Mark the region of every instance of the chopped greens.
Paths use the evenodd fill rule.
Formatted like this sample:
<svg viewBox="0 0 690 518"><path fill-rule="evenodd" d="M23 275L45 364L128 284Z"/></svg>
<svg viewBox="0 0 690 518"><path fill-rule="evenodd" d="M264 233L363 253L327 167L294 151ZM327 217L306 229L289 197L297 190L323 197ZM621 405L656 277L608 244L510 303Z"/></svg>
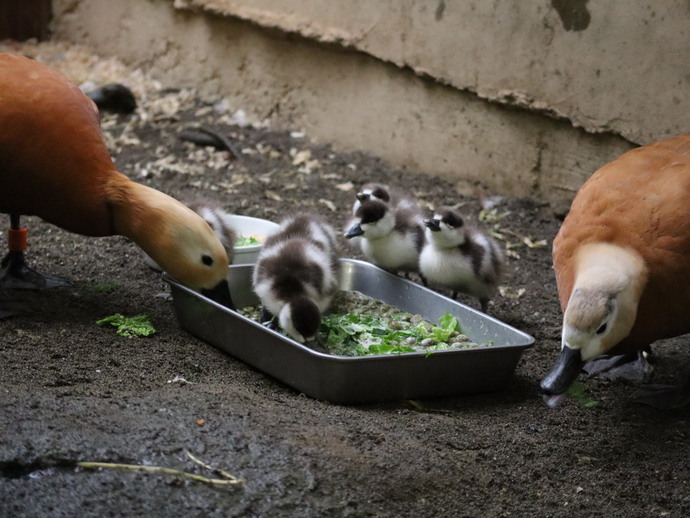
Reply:
<svg viewBox="0 0 690 518"><path fill-rule="evenodd" d="M415 352L432 352L446 349L468 347L472 345L468 338L460 332L458 320L448 313L441 317L437 326L426 322L415 322L410 314L401 312L391 315L390 321L382 317L359 313L336 314L326 315L323 319L318 341L332 354L346 356L357 356L381 354Z"/></svg>
<svg viewBox="0 0 690 518"><path fill-rule="evenodd" d="M244 246L248 246L258 244L261 242L259 240L252 236L247 237L245 236L240 236L238 240L235 242L235 246L241 247Z"/></svg>
<svg viewBox="0 0 690 518"><path fill-rule="evenodd" d="M126 317L118 313L115 314L102 319L96 322L99 325L105 325L109 324L113 326L117 327L117 334L125 337L142 336L148 336L155 333L155 329L150 321L148 316L143 314L132 317Z"/></svg>
<svg viewBox="0 0 690 518"><path fill-rule="evenodd" d="M579 402L583 407L587 408L591 408L597 406L599 402L588 397L586 394L585 388L583 384L579 382L573 382L569 388L567 393Z"/></svg>
<svg viewBox="0 0 690 518"><path fill-rule="evenodd" d="M472 343L462 332L458 319L446 311L436 325L426 321L419 315L412 315L383 302L355 291L341 291L335 297L327 313L323 316L316 342L331 354L341 356L356 356L421 352L429 354L443 350L474 347L481 344ZM259 309L247 307L239 311L247 317L258 321Z"/></svg>

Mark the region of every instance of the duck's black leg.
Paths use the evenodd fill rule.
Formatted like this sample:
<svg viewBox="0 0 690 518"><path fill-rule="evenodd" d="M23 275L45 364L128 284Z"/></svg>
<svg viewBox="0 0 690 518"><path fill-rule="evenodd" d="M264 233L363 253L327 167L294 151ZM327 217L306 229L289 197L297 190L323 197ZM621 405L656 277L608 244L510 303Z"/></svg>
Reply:
<svg viewBox="0 0 690 518"><path fill-rule="evenodd" d="M27 234L26 229L19 226L20 216L16 214L10 214L10 228L8 232L8 243L9 251L0 263L0 286L15 289L30 289L39 290L71 285L70 280L41 274L30 268L26 263L24 255L26 248Z"/></svg>

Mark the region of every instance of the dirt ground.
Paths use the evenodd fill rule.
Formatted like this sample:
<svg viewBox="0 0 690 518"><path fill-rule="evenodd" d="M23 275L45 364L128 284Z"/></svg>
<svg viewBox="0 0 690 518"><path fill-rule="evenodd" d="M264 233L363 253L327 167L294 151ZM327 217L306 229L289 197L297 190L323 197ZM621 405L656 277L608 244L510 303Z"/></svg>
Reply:
<svg viewBox="0 0 690 518"><path fill-rule="evenodd" d="M501 220L489 223L510 249L503 294L490 303L491 315L536 337L536 344L525 352L507 388L501 392L435 400L399 401L367 406L340 406L306 397L179 329L165 282L143 262L141 252L124 238L88 238L70 234L34 218L22 219L29 228L31 264L43 271L73 279L74 286L45 292L0 291L0 297L18 312L0 323L0 517L114 516L503 517L677 517L690 516L690 408L662 411L629 402L631 384L586 379L587 394L600 404L587 409L571 397L556 409L548 409L537 394L538 384L558 355L560 318L549 248L561 221L553 208L537 201L504 198L496 208ZM171 114L142 120L140 116L106 116L104 126L116 164L125 174L185 201L213 199L232 212L276 220L298 208L323 215L339 228L344 225L357 186L371 179L412 189L424 207L456 203L469 218L477 218L481 200L456 193L449 183L414 172L398 170L370 155L339 152L295 132L239 125L213 100L199 100L189 92L163 91L157 101L185 99ZM76 462L95 461L171 468L214 477L186 456L187 452L244 480L243 485L219 486L158 472L80 469ZM674 381L690 369L688 337L657 344L653 382ZM239 154L238 160L179 140L178 133L195 124L226 134ZM149 315L158 331L148 338L124 338L95 321L116 313ZM360 257L356 250L343 245L342 256Z"/></svg>

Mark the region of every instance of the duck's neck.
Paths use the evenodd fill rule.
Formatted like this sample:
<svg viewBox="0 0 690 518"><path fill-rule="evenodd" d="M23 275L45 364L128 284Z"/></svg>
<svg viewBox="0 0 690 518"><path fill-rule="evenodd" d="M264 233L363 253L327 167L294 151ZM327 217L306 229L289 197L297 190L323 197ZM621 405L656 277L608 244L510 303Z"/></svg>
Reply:
<svg viewBox="0 0 690 518"><path fill-rule="evenodd" d="M578 288L616 293L627 291L638 300L647 280L647 268L643 258L635 251L629 248L607 243L593 243L582 246L575 257L576 276L573 291L577 290Z"/></svg>
<svg viewBox="0 0 690 518"><path fill-rule="evenodd" d="M133 241L147 252L151 253L150 246L160 240L165 240L167 232L165 222L167 217L169 220L177 207L181 211L188 210L183 205L164 193L133 181L121 173L116 173L108 183L106 195L111 207L113 225L115 233L127 237Z"/></svg>

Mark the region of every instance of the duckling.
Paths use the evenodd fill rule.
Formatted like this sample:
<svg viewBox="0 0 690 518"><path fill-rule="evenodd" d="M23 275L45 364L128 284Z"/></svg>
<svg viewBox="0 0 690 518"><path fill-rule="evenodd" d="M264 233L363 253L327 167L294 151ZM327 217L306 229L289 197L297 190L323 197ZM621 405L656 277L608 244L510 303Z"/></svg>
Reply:
<svg viewBox="0 0 690 518"><path fill-rule="evenodd" d="M210 200L199 200L199 201L188 203L187 206L201 216L209 225L225 249L227 254L229 263L232 263L234 256L234 246L237 241L237 233L233 226L229 213L223 209L220 205ZM148 255L144 253L144 260L150 267L161 272L161 267Z"/></svg>
<svg viewBox="0 0 690 518"><path fill-rule="evenodd" d="M407 206L395 208L378 199L370 199L362 202L355 215L350 228L344 235L348 239L361 236L360 246L363 253L370 261L380 267L392 272L417 272L419 268L419 255L422 248L424 236L423 219L420 209L416 205L412 207Z"/></svg>
<svg viewBox="0 0 690 518"><path fill-rule="evenodd" d="M452 297L456 298L459 291L479 298L482 311L486 313L489 300L496 291L502 276L504 267L504 259L503 254L497 242L478 228L466 225L461 215L450 207L440 207L435 210L434 217L424 220L426 241L420 256L420 271L431 284L452 290Z"/></svg>
<svg viewBox="0 0 690 518"><path fill-rule="evenodd" d="M301 213L282 220L279 228L267 238L258 257L253 273L253 287L264 308L262 319L276 321L288 335L300 343L313 342L319 328L323 311L327 309L338 287L337 274L336 234L332 227L314 215Z"/></svg>
<svg viewBox="0 0 690 518"><path fill-rule="evenodd" d="M418 206L413 196L409 193L400 189L377 183L366 183L356 195L356 199L352 208L352 214L355 215L362 203L370 199L382 201L396 208L400 207L410 209Z"/></svg>

